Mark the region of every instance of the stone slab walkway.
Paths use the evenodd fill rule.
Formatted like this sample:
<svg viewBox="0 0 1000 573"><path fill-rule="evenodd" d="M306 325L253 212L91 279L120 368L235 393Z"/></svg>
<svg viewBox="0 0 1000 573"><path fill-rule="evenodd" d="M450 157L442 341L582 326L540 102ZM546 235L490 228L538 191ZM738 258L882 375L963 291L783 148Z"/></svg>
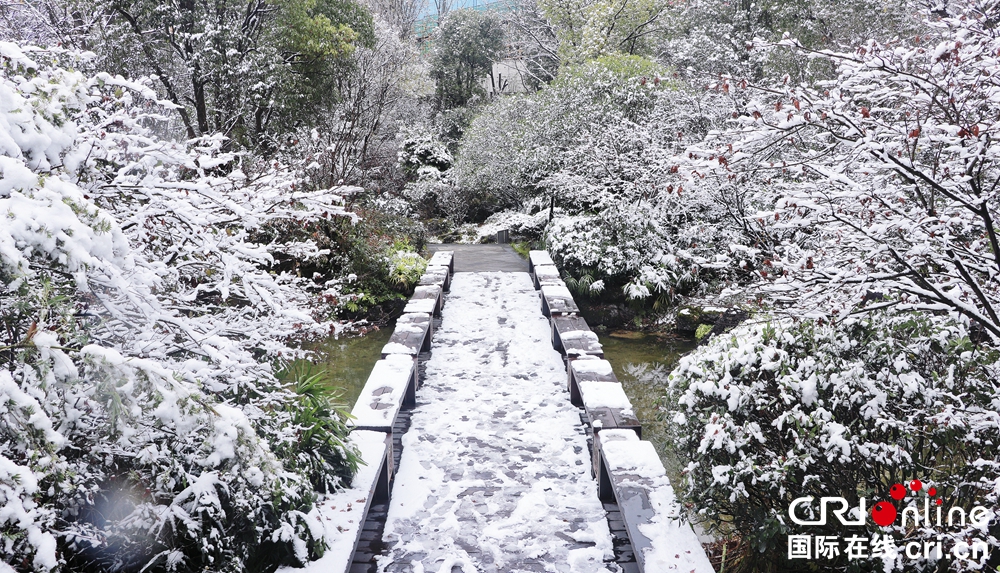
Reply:
<svg viewBox="0 0 1000 573"><path fill-rule="evenodd" d="M426 364L426 377L420 390L397 473L383 539L389 548L378 560L380 571L423 573L509 573L528 572L591 573L609 570L604 561L613 557L612 540L590 467L584 428L566 390L566 375L560 355L551 348L548 321L541 315L538 295L525 272L456 272L443 314L442 327L435 332L433 356Z"/></svg>
<svg viewBox="0 0 1000 573"><path fill-rule="evenodd" d="M430 244L427 249L432 252L443 250L454 252L454 272L482 272L487 271L528 272L528 262L514 251L510 245L506 244Z"/></svg>

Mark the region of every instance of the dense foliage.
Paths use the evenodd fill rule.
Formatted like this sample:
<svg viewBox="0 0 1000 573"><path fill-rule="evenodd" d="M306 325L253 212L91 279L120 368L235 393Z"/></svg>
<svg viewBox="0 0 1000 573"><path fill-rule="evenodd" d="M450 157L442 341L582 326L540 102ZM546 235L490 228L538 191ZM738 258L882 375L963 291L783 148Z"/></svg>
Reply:
<svg viewBox="0 0 1000 573"><path fill-rule="evenodd" d="M436 104L440 110L444 110L467 105L476 97L482 98L488 92L480 83L488 79L494 92L496 79L493 74L493 63L499 60L504 46L504 34L500 20L495 14L471 9L451 11L435 32L431 73L435 80Z"/></svg>
<svg viewBox="0 0 1000 573"><path fill-rule="evenodd" d="M913 309L958 311L995 340L1000 342L1000 320L996 306L1000 299L1000 242L996 220L1000 206L998 153L993 143L1000 111L997 99L1000 44L991 13L974 4L952 17L928 22L924 35L905 40L871 41L851 52L814 54L838 66L838 78L813 87L785 86L754 95L729 133L720 134L695 153L691 169L715 175L709 184L736 189L761 210L755 216L767 221L765 246L770 250L772 290L794 289L795 297L835 312L850 310L870 289L888 295L885 303ZM789 40L792 51L806 57L810 51Z"/></svg>
<svg viewBox="0 0 1000 573"><path fill-rule="evenodd" d="M106 74L89 77L60 66L78 61L78 53L47 50L25 51L4 42L0 103L3 107L3 187L0 191L0 278L3 282L0 393L0 447L4 561L24 571L75 570L270 570L282 563L302 563L322 552L322 525L305 516L318 490L341 487L354 471L357 455L344 444L343 414L310 389L279 383L268 361L297 352L289 345L299 334L332 332L342 328L317 302L338 294L337 282L297 276L295 269L324 254L306 233L272 234L276 229L356 216L342 208L341 189L310 189L296 167L220 151L222 138L207 138L187 146L161 141L144 128L161 120L164 109L148 86Z"/></svg>
<svg viewBox="0 0 1000 573"><path fill-rule="evenodd" d="M270 570L320 555L324 527L306 516L315 499L349 481L356 464L341 411L317 376L276 374L307 340L345 332L354 320L389 321L422 271L425 235L483 242L500 230L549 250L577 294L655 312L683 309L704 344L673 372L667 420L688 466L682 496L736 550L726 565L748 570L786 570L787 503L801 495L884 498L889 485L916 477L936 486L952 506L997 506L1000 316L1000 172L995 144L1000 123L1000 2L993 0L912 1L518 0L506 11L450 10L450 0L435 1L441 25L418 45L413 38L419 3L406 0L225 0L209 3L99 0L32 0L1 4L0 91L0 571ZM840 570L976 570L976 562L840 561ZM728 335L696 322L709 303L752 321ZM528 93L498 96L493 66L510 58ZM977 536L1000 550L995 520L988 528L948 529L945 544ZM896 540L933 539L937 529L879 529Z"/></svg>
<svg viewBox="0 0 1000 573"><path fill-rule="evenodd" d="M808 570L809 563L787 561L787 533L846 536L845 527L831 517L826 526L804 528L791 522L788 513L792 500L803 496L842 496L856 509L860 497L868 499L868 510L879 500L888 500L891 485L918 479L942 493L946 508L982 506L991 510L992 526L938 527L931 525L881 528L870 521L850 531L866 538L891 533L901 549L896 560L848 561L845 554L825 565L838 570L897 571L940 570L933 560L906 560L901 547L908 541L945 539L946 552L958 541L982 540L995 550L1000 546L1000 530L996 523L1000 489L1000 460L997 453L1000 397L998 351L971 342L967 323L941 317L881 312L835 324L812 320L798 321L760 318L710 342L682 360L670 377L674 413L670 430L678 452L689 462L684 470L685 494L711 526L738 533L746 551L729 566L742 571ZM970 561L953 560L946 566L949 571L979 571L986 558ZM923 511L923 499L911 496L899 506L913 505ZM853 512L850 519L868 518Z"/></svg>
<svg viewBox="0 0 1000 573"><path fill-rule="evenodd" d="M229 0L215 3L187 2L175 3L74 0L66 13L48 6L47 2L37 2L39 8L49 8L50 22L56 29L55 40L83 47L101 46L95 68L105 70L125 68L135 75L154 74L166 98L175 105L187 138L218 133L251 144L274 144L273 138L288 130L304 114L320 113L328 104L327 92L336 88L337 71L350 65L349 57L358 46L370 47L375 41L371 14L358 4L345 0L281 0L275 3Z"/></svg>
<svg viewBox="0 0 1000 573"><path fill-rule="evenodd" d="M726 270L729 244L740 240L739 229L726 221L727 211L710 190L690 186L677 176L678 153L724 123L719 110L726 107L726 100L713 94L701 94L674 83L665 69L639 56L609 56L564 70L550 87L533 95L502 100L473 122L456 157L453 178L471 204L492 204L494 210L528 211L529 216L552 210L552 221L546 226L549 249L565 271L585 284L633 299L662 298L665 303L680 293L692 294L705 282L739 279ZM537 238L539 229L529 226L529 238Z"/></svg>
<svg viewBox="0 0 1000 573"><path fill-rule="evenodd" d="M851 50L859 43L872 38L904 37L919 33L920 21L912 16L920 8L909 1L893 1L847 0L833 3L820 0L770 0L727 2L712 0L686 0L675 4L664 24L668 34L660 47L664 61L693 82L709 84L724 76L757 81L765 80L781 81L786 74L792 86L830 76L834 70L829 61L801 57L767 49L767 45L786 34L811 49Z"/></svg>

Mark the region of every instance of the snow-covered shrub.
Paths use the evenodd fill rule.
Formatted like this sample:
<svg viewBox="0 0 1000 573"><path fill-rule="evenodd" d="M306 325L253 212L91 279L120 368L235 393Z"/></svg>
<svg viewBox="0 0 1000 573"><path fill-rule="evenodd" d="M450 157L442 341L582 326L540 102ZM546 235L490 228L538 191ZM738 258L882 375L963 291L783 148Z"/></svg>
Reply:
<svg viewBox="0 0 1000 573"><path fill-rule="evenodd" d="M629 299L650 299L656 304L673 302L677 296L703 292L706 282L734 281L729 245L744 240L741 228L733 224L712 188L683 178L677 171L678 157L687 145L685 138L701 138L710 126L719 122L721 102L710 96L696 98L680 90L659 90L645 121L635 122L623 116L596 130L562 154L563 166L540 183L562 208L563 215L555 218L546 232L550 250L564 268L576 277L590 276L603 282L609 293L620 293Z"/></svg>
<svg viewBox="0 0 1000 573"><path fill-rule="evenodd" d="M444 216L456 221L464 219L467 210L467 206L462 197L456 197L456 190L451 181L449 172L442 172L432 166L422 166L417 171L415 180L407 183L404 188L403 195L416 212L427 218Z"/></svg>
<svg viewBox="0 0 1000 573"><path fill-rule="evenodd" d="M435 134L429 131L413 130L406 134L398 154L398 162L407 173L418 176L422 168L430 167L442 172L449 170L454 162L452 155L445 144L438 139Z"/></svg>
<svg viewBox="0 0 1000 573"><path fill-rule="evenodd" d="M650 60L633 56L609 56L564 69L557 80L536 94L503 100L486 108L467 131L452 171L454 181L469 199L487 197L495 211L516 210L539 203L545 211L554 200L554 218L545 231L548 247L573 283L584 284L581 293L596 293L591 284L604 286L604 296L641 300L656 305L704 290L705 282L720 283L737 280L728 245L743 242L742 227L734 224L723 204L718 201L714 187L692 181L677 168L688 147L731 120L732 106L721 93L693 91L667 78L670 73Z"/></svg>
<svg viewBox="0 0 1000 573"><path fill-rule="evenodd" d="M317 491L323 493L333 492L351 481L356 466L352 452L344 447L343 438L349 431L340 405L336 401L338 390L334 389L323 373L312 373L297 371L293 373L295 396L286 406L291 415L291 425L299 430L296 440L282 442L275 451L284 459L289 460L288 469L307 476Z"/></svg>
<svg viewBox="0 0 1000 573"><path fill-rule="evenodd" d="M521 211L501 211L490 216L479 229L478 234L481 241L494 236L498 231L505 230L509 231L512 239L535 241L541 237L548 222L549 213L546 209L537 211L532 214ZM531 210L530 203L527 210Z"/></svg>
<svg viewBox="0 0 1000 573"><path fill-rule="evenodd" d="M353 202L352 209L361 219L355 224L341 217L327 221L324 225L324 232L329 231L331 257L335 257L343 278L337 281L339 316L380 322L389 319L406 293L391 275L391 267L387 259L398 249L411 250L421 248L425 240L424 224L409 212L410 206L383 196L373 196L366 193Z"/></svg>
<svg viewBox="0 0 1000 573"><path fill-rule="evenodd" d="M453 176L455 183L469 197L492 208L488 215L504 209L520 209L527 200L545 193L539 183L562 167L566 151L576 148L590 137L625 117L639 122L653 106L656 92L666 88L667 83L659 80L667 72L645 58L626 56L603 58L562 71L557 81L534 94L501 98L482 109L466 131L456 155Z"/></svg>
<svg viewBox="0 0 1000 573"><path fill-rule="evenodd" d="M587 275L628 299L672 300L681 294L691 294L699 288L701 266L713 263L720 236L726 236L722 221L705 197L671 198L664 191L661 196L650 197L644 202L641 197L604 196L605 204L591 212L555 217L546 232L549 250L560 266L577 278ZM588 191L595 198L599 198L604 190L591 187ZM565 182L562 191L570 189L568 178L556 177ZM580 177L576 182L589 186L588 177Z"/></svg>
<svg viewBox="0 0 1000 573"><path fill-rule="evenodd" d="M656 293L670 295L678 289L686 287L694 278L692 265L682 268L679 260L671 252L669 238L659 235L647 226L634 225L622 220L611 221L597 214L557 217L548 228L548 244L550 252L561 267L567 270L585 289L576 289L581 295L592 289L592 283L599 282L602 290L610 286L622 290L628 299L645 299Z"/></svg>
<svg viewBox="0 0 1000 573"><path fill-rule="evenodd" d="M403 190L403 194L417 212L426 219L441 217L446 217L456 222L464 219L469 209L469 205L465 198L457 195L457 191L452 181L451 170L454 160L446 144L440 140L436 134L426 130L414 129L407 134L398 153L398 163L410 179Z"/></svg>
<svg viewBox="0 0 1000 573"><path fill-rule="evenodd" d="M41 458L46 458L43 465L52 465L51 455L66 444L64 436L54 430L48 417L37 415L42 409L38 401L20 388L7 371L0 371L0 434L5 442L11 438L12 430L25 433L23 439L35 460L29 460L25 455L20 463L14 462L8 445L0 451L0 502L2 506L2 520L0 524L0 539L4 541L3 553L4 561L21 561L24 570L49 571L58 565L56 538L50 530L58 517L52 508L38 504L37 498L40 494L38 474L30 468Z"/></svg>
<svg viewBox="0 0 1000 573"><path fill-rule="evenodd" d="M1000 505L1000 414L1000 352L970 342L967 323L942 316L878 313L837 323L759 318L717 338L682 359L670 376L673 441L679 454L689 462L684 471L683 495L710 525L739 538L743 570L791 570L798 563L785 561L787 534L846 536L891 533L901 548L903 541L944 539L946 552L956 541L983 540L996 552L1000 546L997 509ZM983 506L993 511L991 527L936 527L878 527L866 516L877 500L890 501L890 486L918 479L940 492L946 508ZM861 496L869 500L865 512L848 518L866 518L866 525L848 529L831 516L826 525L802 529L787 517L791 500L805 496L841 496L855 509ZM848 560L841 554L829 570L875 571L938 570L933 562L904 559L901 549L899 560ZM977 570L982 563L956 560L945 567L954 571ZM917 505L923 512L923 500L911 496L896 506Z"/></svg>
<svg viewBox="0 0 1000 573"><path fill-rule="evenodd" d="M337 191L312 189L289 166L225 152L220 138L205 138L186 146L158 140L148 129L163 118L154 94L144 83L106 74L88 77L60 66L82 56L57 50L24 52L15 45L0 42L0 165L4 174L0 188L0 452L0 555L20 571L129 571L254 571L303 562L322 552L323 526L307 517L317 486L340 487L353 473L357 454L344 445L343 414L328 404L312 404L302 389L281 384L270 369L272 360L298 352L289 344L293 336L326 334L343 326L312 313L340 287L275 267L300 267L322 253L307 232L286 238L270 234L276 227L355 217L344 210ZM300 446L302 433L316 432L332 454L322 463L311 462Z"/></svg>

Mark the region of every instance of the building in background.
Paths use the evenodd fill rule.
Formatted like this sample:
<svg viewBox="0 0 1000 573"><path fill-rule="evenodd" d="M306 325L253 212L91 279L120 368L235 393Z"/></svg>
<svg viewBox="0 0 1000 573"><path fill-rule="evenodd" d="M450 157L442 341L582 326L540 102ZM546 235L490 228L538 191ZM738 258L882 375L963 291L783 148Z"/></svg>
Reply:
<svg viewBox="0 0 1000 573"><path fill-rule="evenodd" d="M423 55L429 54L433 49L433 33L437 28L442 17L452 10L469 9L481 11L489 11L502 14L510 13L516 10L516 0L495 0L491 1L475 0L435 0L428 4L424 12L415 24L414 32ZM521 93L527 92L525 77L527 73L526 64L519 47L508 41L502 59L494 63L491 77L483 78L481 84L485 91L492 97L504 94Z"/></svg>

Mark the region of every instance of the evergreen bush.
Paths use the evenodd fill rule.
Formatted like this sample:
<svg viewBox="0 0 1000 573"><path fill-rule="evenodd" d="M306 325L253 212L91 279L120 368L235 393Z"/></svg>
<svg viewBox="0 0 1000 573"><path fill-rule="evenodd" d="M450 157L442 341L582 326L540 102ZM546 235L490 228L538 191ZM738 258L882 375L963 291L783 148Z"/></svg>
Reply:
<svg viewBox="0 0 1000 573"><path fill-rule="evenodd" d="M975 538L987 542L995 554L998 548L1000 487L998 351L972 343L966 323L941 316L879 312L839 322L760 318L717 337L684 358L670 376L671 436L686 464L682 487L684 499L695 508L708 528L737 539L742 551L726 567L726 571L770 571L809 570L816 562L787 561L786 535L805 533L834 536L892 534L901 547L898 559L847 560L845 554L824 564L824 570L863 571L944 570L973 571L984 565L980 562L909 560L902 558L902 542L914 540L935 542L940 533L946 552L957 542ZM841 496L855 509L864 496L868 512L878 499L891 502L890 487L917 479L939 492L945 507L989 507L993 524L989 528L955 527L880 527L854 509L851 518L865 517L866 526L847 528L831 515L826 526L802 527L790 521L788 510L792 500L804 496ZM918 495L897 503L899 510L908 505L924 506Z"/></svg>

